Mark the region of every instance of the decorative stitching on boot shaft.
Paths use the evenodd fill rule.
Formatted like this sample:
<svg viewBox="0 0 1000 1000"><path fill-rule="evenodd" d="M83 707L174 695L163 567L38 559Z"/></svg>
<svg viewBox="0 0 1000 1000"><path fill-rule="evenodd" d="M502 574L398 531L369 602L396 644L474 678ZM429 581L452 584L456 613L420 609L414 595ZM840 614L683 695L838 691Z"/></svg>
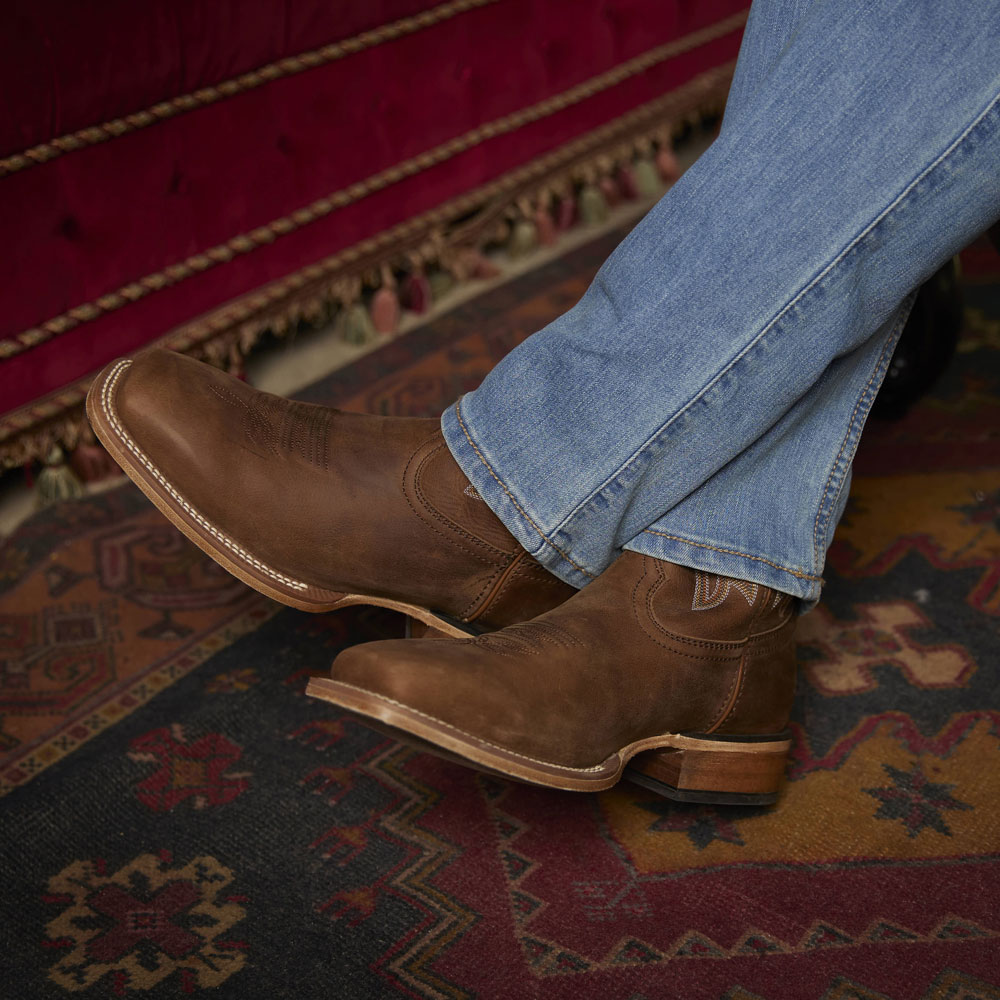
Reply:
<svg viewBox="0 0 1000 1000"><path fill-rule="evenodd" d="M734 716L735 710L744 693L748 671L748 656L756 652L748 638L741 656L738 670L730 687L727 699L718 715L706 731L707 734L711 734L721 727L726 721ZM748 633L753 634L754 629L762 617L767 611L766 601L762 601L754 611L748 626Z"/></svg>
<svg viewBox="0 0 1000 1000"><path fill-rule="evenodd" d="M653 557L644 557L643 571L633 586L630 597L633 616L638 626L651 641L675 655L695 660L703 660L718 663L720 657L732 659L742 650L746 640L713 640L696 638L673 632L663 626L654 613L653 602L656 593L663 581L663 575L658 565L654 566L657 577L655 584L650 585L641 604L638 600L638 593L648 573L645 560L657 562ZM699 654L679 648L681 644L714 652ZM661 635L656 636L651 628ZM640 614L640 607L646 614ZM671 641L665 643L664 638Z"/></svg>
<svg viewBox="0 0 1000 1000"><path fill-rule="evenodd" d="M468 531L452 519L442 514L430 500L422 488L421 483L425 466L439 453L447 447L442 441L423 454L429 443L435 440L437 431L415 450L408 460L403 472L401 490L404 499L412 514L443 541L484 566L488 574L479 590L457 615L462 621L471 621L484 597L500 578L514 556ZM486 551L475 551L463 543L463 539ZM412 480L413 500L408 484ZM418 463L411 473L414 462Z"/></svg>
<svg viewBox="0 0 1000 1000"><path fill-rule="evenodd" d="M509 551L505 550L473 533L439 511L422 488L422 480L425 467L439 453L446 450L446 445L440 441L429 451L421 457L412 475L413 493L427 514L454 535L459 535L467 541L485 550L487 554L475 552L467 548L453 537L448 536L431 525L432 529L448 542L458 547L461 551L490 565L495 566L494 559L509 560L517 551L516 547ZM413 512L419 517L419 513L410 501L406 484L413 462L426 446L426 441L411 456L404 471L403 482L404 497Z"/></svg>
<svg viewBox="0 0 1000 1000"><path fill-rule="evenodd" d="M720 576L695 570L695 580L691 611L703 611L718 607L726 601L733 589L737 590L752 608L757 597L758 584Z"/></svg>

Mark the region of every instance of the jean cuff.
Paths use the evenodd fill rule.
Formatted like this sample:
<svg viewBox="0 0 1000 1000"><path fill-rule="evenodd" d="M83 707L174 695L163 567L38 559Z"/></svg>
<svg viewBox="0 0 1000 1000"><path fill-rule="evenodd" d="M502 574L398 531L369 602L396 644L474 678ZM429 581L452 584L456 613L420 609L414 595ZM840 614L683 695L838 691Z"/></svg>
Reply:
<svg viewBox="0 0 1000 1000"><path fill-rule="evenodd" d="M650 530L645 530L625 544L625 549L687 567L718 575L760 584L799 598L799 612L809 611L818 603L823 582L820 577L782 566L768 559L717 546L701 541L695 541Z"/></svg>
<svg viewBox="0 0 1000 1000"><path fill-rule="evenodd" d="M532 513L530 503L524 498L518 496L512 486L506 482L490 457L477 442L473 430L463 416L461 399L443 413L441 420L442 433L452 455L476 491L515 538L543 567L568 584L580 588L593 580L598 574L581 565L547 538Z"/></svg>

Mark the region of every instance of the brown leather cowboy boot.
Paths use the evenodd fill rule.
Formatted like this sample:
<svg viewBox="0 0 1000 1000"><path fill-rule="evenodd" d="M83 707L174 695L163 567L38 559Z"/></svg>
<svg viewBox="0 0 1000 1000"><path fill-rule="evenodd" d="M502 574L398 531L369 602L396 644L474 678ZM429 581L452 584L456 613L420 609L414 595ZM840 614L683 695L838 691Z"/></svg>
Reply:
<svg viewBox="0 0 1000 1000"><path fill-rule="evenodd" d="M289 606L319 612L361 603L397 609L449 635L465 635L528 619L561 603L575 592L530 557L468 483L444 442L436 419L396 418L348 413L265 394L207 365L170 351L153 350L110 364L94 381L87 399L87 413L98 437L123 469L174 524L223 567L259 591Z"/></svg>
<svg viewBox="0 0 1000 1000"><path fill-rule="evenodd" d="M563 604L533 620L474 638L394 640L368 643L345 649L333 663L331 679L313 678L306 692L391 728L404 739L414 737L474 765L518 779L559 789L595 791L612 787L629 767L628 776L670 797L691 801L765 803L776 799L790 742L786 729L795 681L793 598L757 584L711 575L627 551L609 569Z"/></svg>

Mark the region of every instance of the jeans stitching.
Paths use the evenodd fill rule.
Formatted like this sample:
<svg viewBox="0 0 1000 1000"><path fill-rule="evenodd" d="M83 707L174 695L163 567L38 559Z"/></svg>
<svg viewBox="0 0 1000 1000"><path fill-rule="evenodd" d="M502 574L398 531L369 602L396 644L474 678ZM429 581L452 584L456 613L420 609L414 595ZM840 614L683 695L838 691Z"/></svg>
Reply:
<svg viewBox="0 0 1000 1000"><path fill-rule="evenodd" d="M507 497L524 519L540 537L544 544L548 545L577 570L590 579L594 579L596 575L589 572L579 565L551 541L547 537L524 510L504 483L495 472L472 439L462 418L459 399L455 405L455 413L459 424L470 446L486 469L503 490Z"/></svg>
<svg viewBox="0 0 1000 1000"><path fill-rule="evenodd" d="M647 528L641 533L653 535L685 544L726 554L733 555L763 563L797 578L819 582L823 581L820 576L806 573L788 568L763 557L753 555L736 550L724 548L653 530Z"/></svg>
<svg viewBox="0 0 1000 1000"><path fill-rule="evenodd" d="M897 196L820 271L768 321L745 347L727 362L707 383L639 446L628 460L609 476L585 498L554 528L553 532L561 531L577 514L635 463L640 455L674 423L709 392L716 384L759 344L762 339L809 293L820 286L822 281L881 223L905 201L917 186L953 154L972 132L995 110L1000 98L998 93L950 145L909 182Z"/></svg>
<svg viewBox="0 0 1000 1000"><path fill-rule="evenodd" d="M860 437L858 422L859 413L863 408L862 423L874 402L875 394L869 396L872 385L887 368L894 348L910 310L905 309L894 325L892 332L886 340L876 365L864 389L858 398L848 423L848 427L827 479L814 520L813 541L813 554L814 566L820 563L820 549L819 536L822 524L824 532L829 520L829 512L833 507L846 478L843 470L849 466L853 456L841 464L841 459L846 450L855 446ZM835 494L827 510L831 493ZM908 297L912 308L913 294Z"/></svg>

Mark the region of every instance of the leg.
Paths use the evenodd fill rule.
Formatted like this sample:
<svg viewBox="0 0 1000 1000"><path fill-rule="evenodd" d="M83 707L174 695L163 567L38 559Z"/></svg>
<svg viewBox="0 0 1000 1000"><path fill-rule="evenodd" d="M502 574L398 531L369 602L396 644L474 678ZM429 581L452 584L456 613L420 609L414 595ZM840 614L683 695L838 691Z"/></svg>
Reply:
<svg viewBox="0 0 1000 1000"><path fill-rule="evenodd" d="M310 692L502 773L558 788L598 790L614 783L630 761L657 788L675 796L723 801L772 799L780 777L794 673L792 596L815 601L826 547L842 503L855 443L904 318L911 289L1000 213L1000 76L988 57L1000 33L1000 12L986 5L882 3L848 11L833 0L815 0L769 72L718 140L611 257L578 307L518 348L442 420L447 441L466 474L519 540L548 568L583 588L558 609L476 640L367 644L341 653L330 680L311 682Z"/></svg>
<svg viewBox="0 0 1000 1000"><path fill-rule="evenodd" d="M438 421L354 416L270 397L205 366L168 352L152 351L113 363L93 382L87 411L98 435L125 470L179 529L229 571L272 598L304 610L325 611L361 602L396 608L446 634L486 631L533 617L567 599L574 590L534 561L474 492L442 442ZM776 59L800 0L769 0L770 17L757 17L748 30L738 77L743 94L749 94Z"/></svg>
<svg viewBox="0 0 1000 1000"><path fill-rule="evenodd" d="M750 11L742 40L737 63L727 99L722 131L726 132L738 122L752 104L753 95L774 69L782 52L800 25L813 0L756 0Z"/></svg>
<svg viewBox="0 0 1000 1000"><path fill-rule="evenodd" d="M256 392L208 367L167 352L151 351L113 363L95 380L88 398L88 413L97 434L122 467L174 524L225 568L270 597L303 610L326 611L358 603L372 603L397 609L449 635L488 630L533 617L565 600L574 590L533 560L472 489L443 443L438 421L349 416L328 408L304 406ZM801 0L769 0L773 17L756 18L747 34L741 66L741 90L747 95L771 66L786 38L784 28Z"/></svg>
<svg viewBox="0 0 1000 1000"><path fill-rule="evenodd" d="M579 305L513 352L442 420L448 445L477 489L525 547L551 571L579 587L598 575L625 546L700 568L769 585L815 601L829 527L834 522L854 443L908 292L996 216L999 207L997 73L988 54L1000 30L1000 12L992 5L880 3L861 12L827 0L816 0L741 114L610 258ZM747 482L738 459L756 444L756 481ZM732 483L717 481L700 504L696 491L738 467ZM796 468L793 484L773 471ZM810 397L818 386L824 396L821 409ZM762 455L774 458L766 480ZM775 535L760 528L781 523Z"/></svg>

